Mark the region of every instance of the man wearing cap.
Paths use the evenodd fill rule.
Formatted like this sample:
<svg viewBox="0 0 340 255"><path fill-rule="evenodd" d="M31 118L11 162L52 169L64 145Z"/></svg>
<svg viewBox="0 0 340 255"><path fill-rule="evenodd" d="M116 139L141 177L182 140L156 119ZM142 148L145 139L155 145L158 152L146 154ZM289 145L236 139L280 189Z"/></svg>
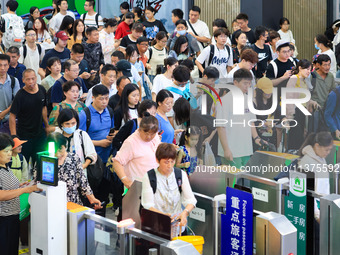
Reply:
<svg viewBox="0 0 340 255"><path fill-rule="evenodd" d="M124 59L117 62L116 66L117 70L117 78L124 76L128 77L132 83L138 84L140 91L140 95L142 95L141 78L137 70L131 63Z"/></svg>
<svg viewBox="0 0 340 255"><path fill-rule="evenodd" d="M41 73L45 75L45 71L47 64L48 59L52 57L56 57L60 59L62 67L62 72L64 71L63 66L64 62L69 59L70 59L70 50L66 47L67 45L67 41L69 38L65 31L60 31L55 34L55 47L47 52L44 57L40 65L39 75Z"/></svg>
<svg viewBox="0 0 340 255"><path fill-rule="evenodd" d="M42 72L40 76L39 74L39 66L45 54L45 50L43 46L39 45L39 47L36 43L36 33L34 29L30 28L26 30L25 34L25 38L26 42L24 46L20 47L19 52L20 50L20 57L18 62L22 64L27 68L30 68L36 71L37 77L37 81L40 85L41 81L41 75L44 77L46 73Z"/></svg>
<svg viewBox="0 0 340 255"><path fill-rule="evenodd" d="M272 107L273 89L273 85L271 80L266 77L263 77L257 81L255 93L255 98L254 104L256 109L264 110L268 110ZM277 145L276 140L276 127L275 129L276 122L267 121L273 119L280 119L279 115L280 111L275 111L274 113L267 115L256 115L256 119L262 120L264 124L262 126L260 121L255 122L256 129L260 138L272 144ZM257 146L255 150L259 149Z"/></svg>
<svg viewBox="0 0 340 255"><path fill-rule="evenodd" d="M289 78L292 74L292 68L294 67L294 63L289 59L290 57L290 48L289 46L290 42L282 40L280 40L276 42L276 49L278 56L278 58L273 61L271 61L268 67L266 75L267 78L273 79L273 86L281 88L286 86L287 83ZM279 92L280 94L280 90L279 88Z"/></svg>

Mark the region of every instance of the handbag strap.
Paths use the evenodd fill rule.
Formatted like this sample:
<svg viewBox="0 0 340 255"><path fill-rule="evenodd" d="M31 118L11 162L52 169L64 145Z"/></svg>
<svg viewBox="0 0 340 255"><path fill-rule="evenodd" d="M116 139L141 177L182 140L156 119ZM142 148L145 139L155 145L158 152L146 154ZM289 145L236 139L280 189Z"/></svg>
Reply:
<svg viewBox="0 0 340 255"><path fill-rule="evenodd" d="M80 130L80 136L81 140L80 138L81 142L81 146L83 153L85 159L85 154L84 145L82 132L84 131Z"/></svg>

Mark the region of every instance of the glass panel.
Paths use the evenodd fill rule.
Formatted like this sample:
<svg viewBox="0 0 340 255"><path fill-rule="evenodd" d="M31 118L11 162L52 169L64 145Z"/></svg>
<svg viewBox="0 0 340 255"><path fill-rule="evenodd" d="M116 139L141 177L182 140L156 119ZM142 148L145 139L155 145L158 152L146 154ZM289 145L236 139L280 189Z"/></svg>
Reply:
<svg viewBox="0 0 340 255"><path fill-rule="evenodd" d="M158 255L160 255L160 245L147 241L141 238L133 237L132 235L131 239L132 245L132 252L129 254L134 255L150 254L149 253L149 249L154 248L156 248L158 251Z"/></svg>
<svg viewBox="0 0 340 255"><path fill-rule="evenodd" d="M87 255L104 255L108 254L113 255L119 255L120 253L118 235L115 229L93 221L86 218L87 222L87 230L88 228L86 239L87 237Z"/></svg>

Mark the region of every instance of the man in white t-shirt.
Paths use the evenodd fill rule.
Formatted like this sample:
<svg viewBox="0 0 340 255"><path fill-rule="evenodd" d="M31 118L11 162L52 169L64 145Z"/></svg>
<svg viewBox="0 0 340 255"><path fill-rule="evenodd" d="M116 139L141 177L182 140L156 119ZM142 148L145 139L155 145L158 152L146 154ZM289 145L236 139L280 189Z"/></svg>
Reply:
<svg viewBox="0 0 340 255"><path fill-rule="evenodd" d="M169 86L164 89L168 90L173 94L174 98L173 103L175 103L177 99L184 96L184 93L188 93L190 90L189 79L190 81L190 70L187 66L179 65L174 69L173 74L173 79L174 79L173 83ZM174 114L174 110L173 112L172 108L170 112L166 114L169 119L169 120L173 125Z"/></svg>
<svg viewBox="0 0 340 255"><path fill-rule="evenodd" d="M190 11L189 14L188 28L188 33L189 33L196 38L196 39L199 43L200 52L202 52L206 44L210 42L210 38L211 38L207 24L199 19L200 14L201 10L198 6L193 6Z"/></svg>
<svg viewBox="0 0 340 255"><path fill-rule="evenodd" d="M103 22L103 18L99 14L94 11L95 3L95 1L93 0L86 0L84 5L84 9L87 13L82 14L80 17L80 19L84 21L85 26L88 27L92 26L97 27L98 31L102 30L103 26L104 26Z"/></svg>
<svg viewBox="0 0 340 255"><path fill-rule="evenodd" d="M227 78L227 73L232 69L233 63L232 49L226 44L227 38L227 32L225 28L220 28L222 29L217 29L214 33L214 37L216 41L216 45L212 45L204 49L198 57L195 62L199 70L203 73L204 69L203 64L207 67L208 66L213 66L217 68L220 74L220 78Z"/></svg>
<svg viewBox="0 0 340 255"><path fill-rule="evenodd" d="M252 87L254 88L256 83L255 80L255 76L251 70L255 67L258 61L258 55L254 50L249 48L242 51L242 53L240 57L241 61L228 73L227 78L229 82L233 82L234 74L237 70L242 69L246 69L250 71L253 77L252 83Z"/></svg>
<svg viewBox="0 0 340 255"><path fill-rule="evenodd" d="M240 169L242 165L245 166L253 152L253 148L252 139L254 139L255 143L260 145L261 139L258 135L255 127L251 120L256 120L256 115L250 112L248 106L247 94L248 90L251 86L252 75L248 69L239 69L234 74L234 85L242 91L244 98L244 106L245 112L241 115L237 115L233 114L233 101L235 97L235 93L229 92L221 98L222 104L217 104L215 125L219 136L218 155L221 156L221 161L223 165L229 165L234 166Z"/></svg>
<svg viewBox="0 0 340 255"><path fill-rule="evenodd" d="M36 72L37 78L37 83L40 84L42 79L40 77L44 77L44 73L40 71L39 73L39 69L40 63L41 62L45 54L45 50L43 46L38 44L36 44L36 33L34 29L32 28L28 28L25 34L26 44L19 48L20 54L19 63L25 65L27 69L28 68L32 69Z"/></svg>
<svg viewBox="0 0 340 255"><path fill-rule="evenodd" d="M73 12L67 10L68 8L68 4L67 0L59 0L57 4L60 10L60 12L53 17L50 21L49 24L49 28L51 31L53 35L57 32L58 32L63 19L66 15L68 15L72 17L75 21L75 16Z"/></svg>

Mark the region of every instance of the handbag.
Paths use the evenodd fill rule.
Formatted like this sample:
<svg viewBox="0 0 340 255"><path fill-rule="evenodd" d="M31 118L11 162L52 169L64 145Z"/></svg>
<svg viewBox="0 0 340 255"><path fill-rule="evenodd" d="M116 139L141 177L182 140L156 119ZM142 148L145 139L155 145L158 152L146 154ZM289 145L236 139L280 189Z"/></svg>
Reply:
<svg viewBox="0 0 340 255"><path fill-rule="evenodd" d="M95 164L91 165L91 164L87 166L87 177L91 188L94 189L98 188L101 183L104 176L105 168L105 166L102 160L99 156L97 156L97 160ZM80 131L81 141L81 145L83 152L84 156L85 155L84 144L82 132L84 131Z"/></svg>

